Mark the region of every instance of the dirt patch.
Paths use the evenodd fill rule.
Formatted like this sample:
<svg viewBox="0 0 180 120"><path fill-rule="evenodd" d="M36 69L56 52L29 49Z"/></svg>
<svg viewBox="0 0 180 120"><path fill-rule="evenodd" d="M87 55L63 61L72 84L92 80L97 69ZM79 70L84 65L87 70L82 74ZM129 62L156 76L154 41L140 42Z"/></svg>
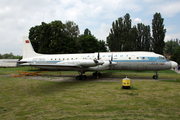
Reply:
<svg viewBox="0 0 180 120"><path fill-rule="evenodd" d="M119 82L117 81L122 81L123 78L117 77L97 77L99 78L91 76L87 76L87 79L85 80L76 80L76 76L69 76L65 75L67 76L26 76L25 78L37 80L53 81L62 82L69 82L84 81L115 81ZM131 80L140 81L153 81L166 80L164 79L158 79L158 80L147 78L130 78Z"/></svg>
<svg viewBox="0 0 180 120"><path fill-rule="evenodd" d="M90 76L92 75L87 76L87 79L85 80L76 80L76 75L63 75L59 76L55 75L45 75L41 76L28 76L20 77L26 79L40 80L49 81L64 82L70 82L85 81L108 81L110 82L115 81L119 82L117 81L122 81L123 77L118 77L112 76L114 77L106 76L101 76L97 78L98 77ZM162 79L160 78L155 80L155 79L148 78L142 77L137 77L139 78L135 77L137 78L130 78L131 80L140 81L153 81L166 80L168 79ZM0 77L9 77L12 75L0 75ZM174 78L173 80L175 80Z"/></svg>

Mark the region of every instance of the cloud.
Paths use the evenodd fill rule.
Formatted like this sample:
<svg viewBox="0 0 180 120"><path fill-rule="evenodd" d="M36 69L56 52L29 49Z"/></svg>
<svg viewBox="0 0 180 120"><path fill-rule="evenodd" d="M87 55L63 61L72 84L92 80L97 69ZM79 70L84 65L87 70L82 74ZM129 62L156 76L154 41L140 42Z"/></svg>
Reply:
<svg viewBox="0 0 180 120"><path fill-rule="evenodd" d="M132 17L132 24L135 25L140 22L146 25L150 25L151 23L149 17L152 18L154 13L160 11L164 17L165 16L172 17L176 15L180 12L180 8L179 7L180 1L174 0L176 1L152 0L145 0L141 2L134 0L74 0L23 0L1 0L0 9L0 54L11 52L15 54L22 55L22 45L21 40L23 35L28 35L29 29L34 26L39 25L43 22L49 23L55 20L61 20L64 24L68 20L74 21L79 27L82 35L86 28L90 29L91 31L98 39L105 40L109 33L111 26L112 22L123 16L128 12Z"/></svg>
<svg viewBox="0 0 180 120"><path fill-rule="evenodd" d="M142 20L139 18L133 18L132 16L131 20L132 18L132 26L139 24L137 23L142 23Z"/></svg>
<svg viewBox="0 0 180 120"><path fill-rule="evenodd" d="M179 5L180 5L180 1L178 0L179 1L175 0L173 1L171 0L165 1L159 0L161 1L156 1L155 3L150 5L149 9L149 13L152 14L156 12L160 12L164 17L172 17L176 15L176 14L180 12L180 8Z"/></svg>
<svg viewBox="0 0 180 120"><path fill-rule="evenodd" d="M180 32L178 33L166 34L165 37L165 42L167 42L167 41L176 39L176 38L180 40L179 38Z"/></svg>
<svg viewBox="0 0 180 120"><path fill-rule="evenodd" d="M112 26L105 23L102 23L99 28L92 31L92 35L94 32L95 37L99 40L103 40L106 41L106 37L109 35L110 29Z"/></svg>

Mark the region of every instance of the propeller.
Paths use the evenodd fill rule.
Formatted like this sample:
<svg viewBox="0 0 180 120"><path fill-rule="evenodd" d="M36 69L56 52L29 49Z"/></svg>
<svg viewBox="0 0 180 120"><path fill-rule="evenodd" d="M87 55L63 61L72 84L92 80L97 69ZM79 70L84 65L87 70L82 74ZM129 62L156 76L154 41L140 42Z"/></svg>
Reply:
<svg viewBox="0 0 180 120"><path fill-rule="evenodd" d="M99 51L98 49L98 54L97 58L99 61L99 55L100 57ZM97 79L98 77L98 71L96 71L97 75ZM98 68L99 70L99 66L98 64Z"/></svg>
<svg viewBox="0 0 180 120"><path fill-rule="evenodd" d="M111 55L111 60L109 60L110 64L111 74L112 77L112 66L113 56L113 52Z"/></svg>
<svg viewBox="0 0 180 120"><path fill-rule="evenodd" d="M99 61L99 55L100 57L99 52L99 51L98 49L98 54L97 58Z"/></svg>
<svg viewBox="0 0 180 120"><path fill-rule="evenodd" d="M111 60L109 60L110 64L110 66L112 66L113 56L113 52L111 55Z"/></svg>
<svg viewBox="0 0 180 120"><path fill-rule="evenodd" d="M99 59L99 55L100 57L99 52L98 50L98 54L97 59L94 59L94 61L96 64L100 62L98 61Z"/></svg>

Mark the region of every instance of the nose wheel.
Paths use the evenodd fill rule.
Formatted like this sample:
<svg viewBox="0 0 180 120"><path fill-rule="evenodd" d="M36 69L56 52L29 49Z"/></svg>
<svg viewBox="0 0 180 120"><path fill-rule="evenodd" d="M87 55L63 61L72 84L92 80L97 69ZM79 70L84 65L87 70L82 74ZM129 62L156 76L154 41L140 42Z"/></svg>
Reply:
<svg viewBox="0 0 180 120"><path fill-rule="evenodd" d="M155 71L156 75L153 75L153 79L158 79L158 76L157 71Z"/></svg>

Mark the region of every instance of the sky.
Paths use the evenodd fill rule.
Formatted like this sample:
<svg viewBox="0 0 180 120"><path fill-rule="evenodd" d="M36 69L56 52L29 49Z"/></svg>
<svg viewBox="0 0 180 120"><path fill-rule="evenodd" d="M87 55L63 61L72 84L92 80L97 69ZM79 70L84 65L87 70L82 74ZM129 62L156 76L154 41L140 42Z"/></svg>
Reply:
<svg viewBox="0 0 180 120"><path fill-rule="evenodd" d="M178 38L180 40L180 22L179 24L180 16L180 0L1 0L0 3L0 54L12 53L15 55L22 55L22 36L29 36L29 29L37 25L41 25L42 22L49 23L56 20L60 20L64 23L69 20L72 21L78 25L80 30L80 34L83 34L85 29L88 28L91 32L97 39L106 41L106 38L109 34L110 30L112 27L112 22L116 20L120 17L124 17L128 12L130 14L132 22L132 26L137 25L137 23L141 23L151 26L152 22L153 16L156 12L161 13L161 17L164 18L164 23L166 31L165 41Z"/></svg>

